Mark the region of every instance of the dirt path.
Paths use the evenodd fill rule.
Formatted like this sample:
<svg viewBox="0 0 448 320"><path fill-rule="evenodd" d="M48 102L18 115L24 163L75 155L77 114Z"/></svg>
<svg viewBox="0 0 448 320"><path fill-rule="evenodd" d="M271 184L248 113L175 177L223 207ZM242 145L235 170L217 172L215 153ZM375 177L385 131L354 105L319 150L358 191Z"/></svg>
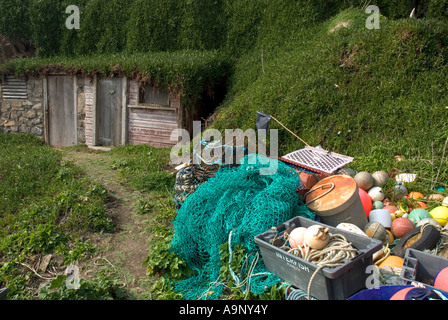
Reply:
<svg viewBox="0 0 448 320"><path fill-rule="evenodd" d="M107 188L110 194L114 198L112 202L108 203L107 209L117 225L117 231L112 234L101 233L93 235L90 241L98 246L97 258L104 258L96 260L95 267L100 264L113 265L113 268L118 271L122 277L123 281L132 294L140 294L146 291L148 282L146 274L146 269L142 264L148 254L148 236L145 231L144 218L135 215L133 209L136 199L137 194L120 183L120 179L111 168L111 160L107 155L107 151L98 151L84 148L78 149L74 149L62 150L64 159L71 161L83 170L90 179L96 183L100 183ZM86 268L85 276L87 277L95 268Z"/></svg>

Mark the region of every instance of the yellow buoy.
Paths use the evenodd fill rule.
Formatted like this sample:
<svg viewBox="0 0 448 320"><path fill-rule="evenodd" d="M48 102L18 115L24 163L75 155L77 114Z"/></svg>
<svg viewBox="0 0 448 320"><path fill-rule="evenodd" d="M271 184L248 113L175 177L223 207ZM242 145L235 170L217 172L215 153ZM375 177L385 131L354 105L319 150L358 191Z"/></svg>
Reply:
<svg viewBox="0 0 448 320"><path fill-rule="evenodd" d="M388 242L390 246L394 241L395 240L393 235L391 231L386 229L386 231L388 234Z"/></svg>
<svg viewBox="0 0 448 320"><path fill-rule="evenodd" d="M400 209L396 211L395 212L394 214L396 218L402 217L405 212L406 214L406 212Z"/></svg>
<svg viewBox="0 0 448 320"><path fill-rule="evenodd" d="M442 226L445 226L447 224L448 220L448 207L444 206L439 206L430 211L430 216L431 214L432 218L439 222Z"/></svg>

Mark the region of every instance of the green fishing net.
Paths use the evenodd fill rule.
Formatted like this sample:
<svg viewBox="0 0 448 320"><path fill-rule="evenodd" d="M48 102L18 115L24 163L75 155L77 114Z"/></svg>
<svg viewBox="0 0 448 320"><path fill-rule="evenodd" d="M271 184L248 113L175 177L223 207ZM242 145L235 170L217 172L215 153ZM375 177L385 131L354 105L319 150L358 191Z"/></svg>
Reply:
<svg viewBox="0 0 448 320"><path fill-rule="evenodd" d="M290 167L277 159L270 159L260 155L250 154L244 158L241 165L234 167L222 167L215 175L189 195L179 210L174 221L174 236L170 248L188 263L189 267L195 271L194 275L175 284L175 290L182 293L185 300L208 299L220 299L226 284L220 278L221 260L220 245L227 243L230 251L238 244L245 246L248 268L242 268L240 275L231 273L236 283L245 283L244 290L249 290L254 294L260 294L282 280L266 270L258 248L254 241L254 237L296 216L301 216L311 219L316 217L301 200L295 190L300 184L299 174ZM271 174L261 174L261 168L272 169Z"/></svg>

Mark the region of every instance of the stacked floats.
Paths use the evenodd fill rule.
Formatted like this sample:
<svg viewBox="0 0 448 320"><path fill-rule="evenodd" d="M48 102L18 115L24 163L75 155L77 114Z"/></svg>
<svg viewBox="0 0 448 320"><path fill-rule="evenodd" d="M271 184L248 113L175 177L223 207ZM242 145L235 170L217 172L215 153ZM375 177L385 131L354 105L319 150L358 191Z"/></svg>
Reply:
<svg viewBox="0 0 448 320"><path fill-rule="evenodd" d="M407 248L418 250L431 250L436 247L440 239L442 230L448 232L448 197L435 193L425 197L422 193L415 191L408 192L405 184L410 181L409 175L395 177L395 183L391 184L389 174L384 171L377 171L372 174L366 171L357 173L351 168L341 168L335 175L322 179L304 197L306 203L311 211L315 212L322 222L335 227L341 229L379 240L383 243L383 248L374 255L373 260L377 266L382 267L389 265L400 269Z"/></svg>
<svg viewBox="0 0 448 320"><path fill-rule="evenodd" d="M407 248L419 250L433 250L440 239L440 231L448 229L448 197L435 193L425 197L422 193L415 191L408 192L406 186L398 180L392 190L384 190L390 178L386 172L378 171L372 174L363 170L353 176L360 190L360 196L368 221L362 232L368 236L382 241L385 247L374 256L374 260L379 267L383 267L387 265L400 268ZM429 203L432 209L428 207Z"/></svg>

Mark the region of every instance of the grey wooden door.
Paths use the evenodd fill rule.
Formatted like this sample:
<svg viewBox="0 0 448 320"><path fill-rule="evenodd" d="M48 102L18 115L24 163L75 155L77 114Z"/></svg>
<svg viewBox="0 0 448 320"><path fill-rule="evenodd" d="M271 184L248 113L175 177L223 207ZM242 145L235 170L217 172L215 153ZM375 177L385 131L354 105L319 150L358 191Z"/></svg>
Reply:
<svg viewBox="0 0 448 320"><path fill-rule="evenodd" d="M111 78L107 79L98 79L97 92L97 144L104 146L117 146L122 144L122 98L123 80L120 78Z"/></svg>
<svg viewBox="0 0 448 320"><path fill-rule="evenodd" d="M74 89L74 81L72 76L49 76L47 82L48 80L48 120L49 144L55 146L71 146L77 144L77 132L75 122Z"/></svg>

